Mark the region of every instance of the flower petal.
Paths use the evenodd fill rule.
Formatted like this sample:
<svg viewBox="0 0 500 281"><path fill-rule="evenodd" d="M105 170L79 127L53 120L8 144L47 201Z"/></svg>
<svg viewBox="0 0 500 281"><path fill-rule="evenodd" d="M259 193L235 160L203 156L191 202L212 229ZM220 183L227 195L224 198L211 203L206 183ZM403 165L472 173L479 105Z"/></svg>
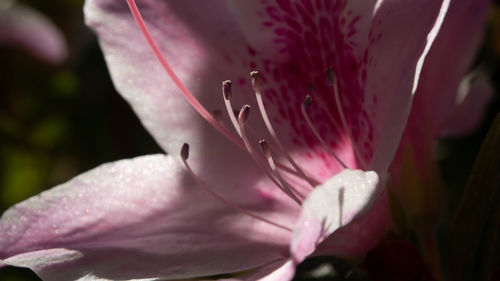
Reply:
<svg viewBox="0 0 500 281"><path fill-rule="evenodd" d="M408 125L407 131L414 131L411 137L418 142L429 130L431 137L437 137L439 129L450 117L456 106L456 96L459 91L459 84L469 70L484 34L483 30L491 1L487 0L458 0L451 3L449 12L424 64Z"/></svg>
<svg viewBox="0 0 500 281"><path fill-rule="evenodd" d="M284 144L298 162L303 163L309 171L323 181L340 171L342 167L316 137L301 112L301 106L307 94L311 94L313 102L308 110L309 118L329 147L348 167L355 168L359 166L353 153L352 144L346 134L337 112L332 88L329 84L325 71L332 66L337 79L343 83L342 103L351 104L362 95L362 88L359 84L357 68L368 45L368 37L373 11L374 1L232 1L243 31L254 53L247 65L258 68L266 78L263 88L266 106L272 122L277 125L276 129ZM358 108L349 108L349 115L356 115Z"/></svg>
<svg viewBox="0 0 500 281"><path fill-rule="evenodd" d="M365 172L360 170L352 170L346 169L329 180L311 192L303 204L303 209L294 231L294 238L291 245L291 251L294 262L297 264L303 261L305 257L313 253L321 242L332 233L344 225L348 225L352 220L361 214L368 208L369 203L373 196L379 180L377 174L372 171ZM353 233L353 240L355 240L356 233Z"/></svg>
<svg viewBox="0 0 500 281"><path fill-rule="evenodd" d="M286 255L290 232L281 229L237 212L211 197L201 188L195 185L172 157L161 155L154 155L107 164L81 175L66 183L19 204L6 211L0 220L0 258L4 263L33 268L43 278L51 280L63 280L76 279L90 274L95 277L111 279L158 278L186 278L245 270L273 261ZM233 203L268 219L289 225L293 224L288 207L278 202L262 200L242 191L243 198L235 198Z"/></svg>
<svg viewBox="0 0 500 281"><path fill-rule="evenodd" d="M433 154L434 150L428 145L432 145L432 139L440 137L448 122L452 122L459 111L456 104L460 83L471 65L483 34L482 31L490 4L489 0L458 0L452 2L442 28L429 52L428 57L424 64L412 108L396 160L392 168L393 175L397 178L399 162L404 158L405 149L412 149L416 166L420 169L420 174L426 171L425 165L434 159L426 159ZM488 90L484 89L483 93L477 94L476 99L471 97L479 110L482 103L486 103ZM470 116L470 121L479 119L482 113L478 111ZM448 123L451 131L452 125Z"/></svg>
<svg viewBox="0 0 500 281"><path fill-rule="evenodd" d="M177 155L184 143L190 143L190 163L202 179L213 184L223 186L231 193L241 189L242 184L249 189L269 189L265 192L279 192L256 165L248 154L222 136L205 122L185 99L161 67L136 25L125 1L103 0L90 0L85 3L86 21L97 33L115 85L120 93L132 106L144 125L164 150L173 155ZM223 1L196 1L192 0L170 1L146 0L140 2L139 8L143 15L152 34L168 61L187 87L204 105L209 111L225 109L221 89L221 81L228 79L239 82L241 75L248 77L249 69L245 69L245 74L240 74L241 68L227 59L231 57L246 57L239 52L246 46L233 17ZM233 83L233 92L242 93L240 83ZM235 105L241 106L235 93Z"/></svg>
<svg viewBox="0 0 500 281"><path fill-rule="evenodd" d="M270 118L280 125L278 129L280 135L286 136L287 146L297 153L297 158L308 165L315 174L320 174L320 179L325 179L342 169L313 136L300 111L300 106L306 94L311 92L315 105L310 114L314 125L318 127L323 138L349 167L368 168L362 163L373 159L371 167L384 174L394 155L405 126L413 95L423 61L438 31L447 9L449 1L401 1L397 0L373 1L293 1L282 0L261 2L249 1L233 1L244 33L255 53L250 64L262 68L269 78L266 94L268 106L273 109ZM364 161L356 161L350 141L342 125L331 88L323 72L331 66L339 85L340 100L350 130Z"/></svg>
<svg viewBox="0 0 500 281"><path fill-rule="evenodd" d="M365 135L360 137L366 143L360 147L366 146L375 148L370 168L379 173L385 173L394 157L406 125L411 106L413 96L415 92L425 58L439 31L449 6L450 0L436 1L412 1L382 0L377 3L371 34L373 41L368 51L368 62L367 73L377 73L371 76L367 74L366 91L366 104L371 110L374 138ZM374 142L370 142L373 138Z"/></svg>
<svg viewBox="0 0 500 281"><path fill-rule="evenodd" d="M451 137L461 136L473 132L481 122L487 107L494 97L494 91L489 79L485 74L479 73L480 74L474 73L465 77L460 85L453 110L448 117L440 126L439 133L440 136Z"/></svg>
<svg viewBox="0 0 500 281"><path fill-rule="evenodd" d="M388 205L386 190L383 190L374 200L373 204L367 212L358 216L355 220L339 229L327 238L316 251L315 255L332 255L345 258L358 260L364 258L367 252L373 249L392 224L391 216Z"/></svg>
<svg viewBox="0 0 500 281"><path fill-rule="evenodd" d="M381 171L385 169L392 158L404 126L393 126L394 120L387 116L402 116L404 125L411 98L411 88L417 62L432 40L425 40L430 31L433 35L439 25L434 26L441 2L425 1L400 2L395 0L378 2L374 14L370 11L375 3L363 4L359 1L349 1L349 5L324 3L325 7L315 7L322 1L296 3L281 1L249 4L241 2L205 1L201 4L188 1L165 1L143 0L140 7L153 36L167 59L181 79L209 110L225 108L219 95L220 81L228 78L237 81L234 93L251 93L245 73L258 67L264 74L264 96L270 118L287 149L320 180L324 180L341 170L341 165L334 160L313 135L300 111L300 105L309 89L314 88L313 96L318 104L311 114L311 119L331 147L348 166L354 168L359 166L337 113L330 112L336 108L331 89L324 74L326 68L332 65L339 82L340 94L346 117L361 152L369 161L375 150L381 150L371 165ZM117 88L133 106L144 124L167 152L177 152L185 141L193 145L193 165L199 164L203 178L215 175L207 161L239 163L244 167L250 167L249 161L241 161L245 156L231 146L201 119L180 95L159 66L135 25L125 4L108 0L93 0L86 3L86 22L97 31ZM258 34L274 16L281 18L272 26L267 26L273 36ZM233 104L254 103L253 97L239 94ZM239 175L243 169L227 169L216 174ZM290 21L289 8L300 16L301 21ZM262 121L256 125L259 138L268 136L260 130ZM253 7L240 13L239 4ZM394 54L401 56L399 60L392 60ZM279 54L268 50L278 50Z"/></svg>
<svg viewBox="0 0 500 281"><path fill-rule="evenodd" d="M36 11L26 6L8 0L0 2L0 43L20 46L26 49L39 58L51 63L60 63L67 57L67 49L63 34L48 18Z"/></svg>

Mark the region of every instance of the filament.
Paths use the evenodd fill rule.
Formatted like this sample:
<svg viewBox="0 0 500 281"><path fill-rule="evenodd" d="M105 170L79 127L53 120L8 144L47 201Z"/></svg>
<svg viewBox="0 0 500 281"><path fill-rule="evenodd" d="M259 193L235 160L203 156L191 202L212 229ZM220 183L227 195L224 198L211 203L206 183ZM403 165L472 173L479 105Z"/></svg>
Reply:
<svg viewBox="0 0 500 281"><path fill-rule="evenodd" d="M346 133L351 141L353 150L359 161L363 169L367 169L367 165L366 162L360 153L358 149L357 145L347 124L340 99L339 94L337 78L336 80L333 75L333 71L330 67L327 70L327 75L330 86L332 86L337 107L338 112L341 119L342 124Z"/></svg>
<svg viewBox="0 0 500 281"><path fill-rule="evenodd" d="M250 212L227 200L214 191L209 186L196 176L187 162L189 154L189 146L185 143L181 150L181 157L186 170L200 187L202 187L205 191L224 204L229 207L241 213L258 220L269 224L274 226L291 232L293 230L288 227L272 221Z"/></svg>
<svg viewBox="0 0 500 281"><path fill-rule="evenodd" d="M258 105L260 111L265 124L272 138L276 143L280 151L285 155L287 159L292 165L303 179L304 179L313 187L318 185L319 181L313 179L306 175L303 171L286 151L283 146L279 140L275 131L271 124L264 106L261 93L260 84L260 74L256 71L251 72L252 80L252 84L256 97Z"/></svg>
<svg viewBox="0 0 500 281"><path fill-rule="evenodd" d="M308 125L313 132L313 133L323 146L335 159L344 169L348 167L343 163L343 162L335 153L326 143L320 135L316 128L315 127L312 123L307 113L306 109L311 105L312 101L312 97L309 95L307 95L304 101L301 106L301 111Z"/></svg>

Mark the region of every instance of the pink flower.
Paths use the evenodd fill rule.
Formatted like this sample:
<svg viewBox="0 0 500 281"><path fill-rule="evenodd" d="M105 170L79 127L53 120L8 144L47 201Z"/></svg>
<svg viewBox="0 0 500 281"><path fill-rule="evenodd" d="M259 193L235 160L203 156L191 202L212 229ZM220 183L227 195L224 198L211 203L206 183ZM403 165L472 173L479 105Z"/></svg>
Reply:
<svg viewBox="0 0 500 281"><path fill-rule="evenodd" d="M275 1L140 1L139 8L159 49L180 79L173 84L137 27L125 1L89 0L85 8L87 22L97 33L117 89L132 106L145 126L169 155L153 155L106 164L13 207L0 220L0 256L5 264L29 267L43 278L54 280L155 279L180 279L252 270L240 279L291 280L297 263L312 254L336 255L348 258L360 258L375 245L390 223L384 187L387 170L397 149L409 112L423 62L446 14L449 1ZM224 84L225 97L220 90L220 81L232 79L232 88ZM324 71L330 67L335 83L329 83ZM248 73L255 68L261 72L248 79ZM261 138L268 140L261 143L263 154L255 143ZM234 119L232 108L243 108ZM192 107L179 92L191 99Z"/></svg>
<svg viewBox="0 0 500 281"><path fill-rule="evenodd" d="M63 34L60 31L48 18L34 10L26 6L17 3L13 0L0 0L0 44L5 45L13 45L21 47L27 50L35 56L47 62L54 63L59 63L67 56L67 49Z"/></svg>

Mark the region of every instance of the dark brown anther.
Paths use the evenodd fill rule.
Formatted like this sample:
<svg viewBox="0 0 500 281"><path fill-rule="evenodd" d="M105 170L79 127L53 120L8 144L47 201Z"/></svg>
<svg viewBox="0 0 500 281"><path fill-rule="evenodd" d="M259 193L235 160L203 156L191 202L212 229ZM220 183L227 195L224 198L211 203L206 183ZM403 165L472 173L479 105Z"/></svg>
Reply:
<svg viewBox="0 0 500 281"><path fill-rule="evenodd" d="M304 98L303 104L306 109L309 108L312 103L312 97L310 95L306 95L305 100Z"/></svg>
<svg viewBox="0 0 500 281"><path fill-rule="evenodd" d="M186 143L184 143L181 149L180 154L182 158L182 159L187 160L189 156L189 145Z"/></svg>
<svg viewBox="0 0 500 281"><path fill-rule="evenodd" d="M232 96L231 88L232 82L230 80L226 80L222 82L222 91L223 95L226 100L230 100Z"/></svg>
<svg viewBox="0 0 500 281"><path fill-rule="evenodd" d="M239 121L244 123L244 122L248 121L247 120L250 112L251 106L247 104L245 105L243 105L239 113L238 118Z"/></svg>
<svg viewBox="0 0 500 281"><path fill-rule="evenodd" d="M255 92L256 90L256 92L260 91L260 73L257 71L252 71L250 74L250 75L252 79L252 86Z"/></svg>
<svg viewBox="0 0 500 281"><path fill-rule="evenodd" d="M250 74L251 78L254 79L259 79L260 77L260 75L259 71L251 71Z"/></svg>
<svg viewBox="0 0 500 281"><path fill-rule="evenodd" d="M330 86L333 86L334 84L334 78L335 80L333 69L330 67L328 67L326 71L327 79Z"/></svg>
<svg viewBox="0 0 500 281"><path fill-rule="evenodd" d="M269 145L265 139L260 140L259 142L261 149L261 150L265 156L266 157L270 157L270 150Z"/></svg>

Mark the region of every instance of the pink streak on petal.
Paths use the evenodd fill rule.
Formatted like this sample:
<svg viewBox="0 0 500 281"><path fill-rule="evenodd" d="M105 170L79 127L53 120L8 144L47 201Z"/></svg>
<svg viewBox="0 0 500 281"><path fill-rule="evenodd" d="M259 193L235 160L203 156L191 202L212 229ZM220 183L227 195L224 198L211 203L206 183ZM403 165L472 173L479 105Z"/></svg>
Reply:
<svg viewBox="0 0 500 281"><path fill-rule="evenodd" d="M211 185L225 189L220 193L243 198L247 194L262 191L272 194L273 200L283 197L247 154L231 143L205 122L184 98L163 70L136 25L125 2L108 0L86 1L85 10L86 22L96 30L116 88L133 107L144 125L164 150L176 156L184 143L189 143L191 148L190 164L199 177ZM239 68L224 59L224 55L242 59L246 57L246 44L224 2L174 1L159 1L146 0L137 3L150 31L162 53L188 89L209 111L225 108L219 83L227 78L237 82L238 77L248 76L248 69ZM238 85L233 85L234 99L234 104L240 104L244 93L250 91ZM214 14L204 12L210 9ZM158 19L163 19L159 25Z"/></svg>

